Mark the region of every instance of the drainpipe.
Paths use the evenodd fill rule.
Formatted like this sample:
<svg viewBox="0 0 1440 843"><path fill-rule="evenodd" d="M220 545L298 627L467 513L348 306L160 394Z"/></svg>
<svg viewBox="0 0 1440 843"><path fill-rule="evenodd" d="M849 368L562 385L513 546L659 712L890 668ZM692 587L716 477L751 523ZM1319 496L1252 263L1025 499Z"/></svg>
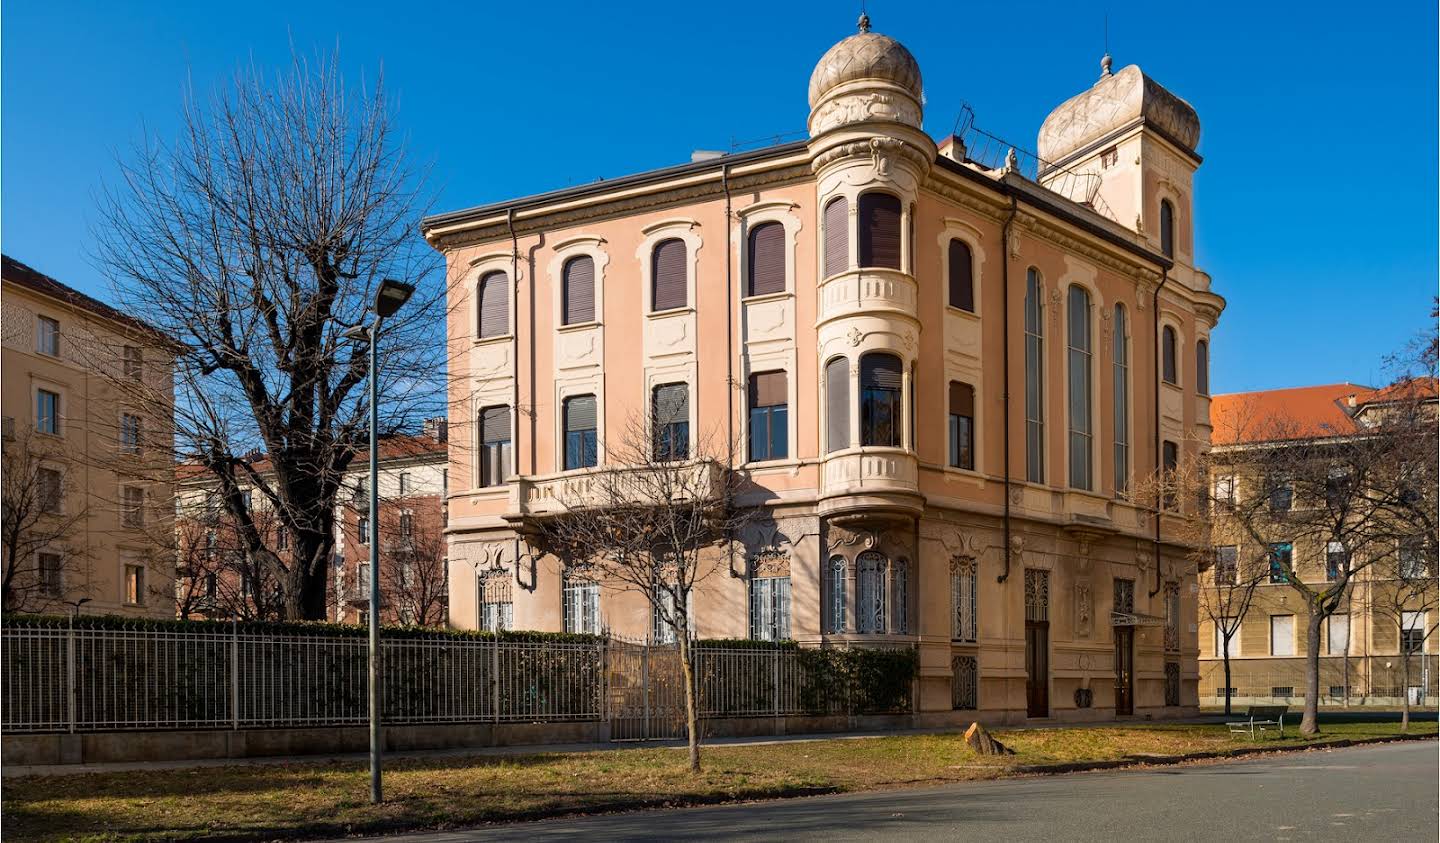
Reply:
<svg viewBox="0 0 1440 843"><path fill-rule="evenodd" d="M1161 366L1161 328L1158 302L1160 292L1168 278L1168 267L1162 269L1161 281L1152 294L1154 380L1153 412L1155 476L1163 482L1163 464L1161 432L1161 404L1160 397L1163 380ZM1152 599L1161 589L1161 505L1164 495L1163 491L1157 497L1154 510L1154 532L1153 547L1155 574L1154 588L1147 593Z"/></svg>
<svg viewBox="0 0 1440 843"><path fill-rule="evenodd" d="M1012 561L1011 538L1011 506L1010 499L1011 469L1011 448L1010 341L1008 268L1010 263L1009 244L1011 227L1018 208L1016 199L1012 194L1009 213L1002 227L1002 322L1003 422L1003 469L1004 473L1003 508L1003 548L1004 570L997 578L997 583L1005 583L1009 575Z"/></svg>
<svg viewBox="0 0 1440 843"><path fill-rule="evenodd" d="M518 239L514 225L514 207L507 209L506 222L512 246L511 265L512 298L510 317L512 321L512 360L515 366L512 376L512 472L519 475L520 450L519 445L520 417L518 362L519 358L519 320L518 316L519 294L518 261ZM513 540L513 549L516 573L518 578L521 549L521 541L517 532Z"/></svg>
<svg viewBox="0 0 1440 843"><path fill-rule="evenodd" d="M734 452L736 445L734 435L734 304L732 258L733 239L731 227L732 199L728 179L729 163L722 164L721 185L724 196L725 264L726 324L726 445L727 485L731 483L729 472L734 470ZM732 577L743 579L745 572L737 572L735 568L735 542L727 541L727 570ZM698 410L699 388L697 383L696 396Z"/></svg>

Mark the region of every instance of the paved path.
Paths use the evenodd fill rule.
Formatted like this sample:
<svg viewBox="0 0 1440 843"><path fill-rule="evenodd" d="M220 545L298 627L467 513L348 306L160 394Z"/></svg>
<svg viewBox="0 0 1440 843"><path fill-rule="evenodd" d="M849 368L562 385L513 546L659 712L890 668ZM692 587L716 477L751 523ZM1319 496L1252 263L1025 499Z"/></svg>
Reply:
<svg viewBox="0 0 1440 843"><path fill-rule="evenodd" d="M1278 841L1326 839L1409 841L1437 840L1437 745L1420 742L1277 755L1250 761L1123 772L1067 775L736 805L546 821L459 832L396 836L387 840L424 843L517 839L540 841L580 838L610 840L728 840L732 839L835 840L926 839L1033 841L1077 840Z"/></svg>

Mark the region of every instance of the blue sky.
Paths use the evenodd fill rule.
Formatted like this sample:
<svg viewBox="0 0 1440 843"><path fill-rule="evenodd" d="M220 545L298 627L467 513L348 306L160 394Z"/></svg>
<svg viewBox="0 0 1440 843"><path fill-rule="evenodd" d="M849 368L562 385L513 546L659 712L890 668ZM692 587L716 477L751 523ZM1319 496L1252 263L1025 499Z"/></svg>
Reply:
<svg viewBox="0 0 1440 843"><path fill-rule="evenodd" d="M5 252L89 292L105 295L105 284L89 260L93 198L121 155L146 131L171 134L187 78L201 91L222 83L239 64L280 67L294 44L305 52L338 44L353 79L383 67L415 155L431 165L441 211L686 161L691 150L804 130L809 70L828 45L853 31L859 3L733 2L725 4L483 3L414 6L360 2L138 3L13 0L4 6L0 102L0 237ZM1213 342L1213 389L1221 392L1383 377L1379 359L1430 324L1429 303L1437 288L1435 4L1414 2L1371 14L1338 3L948 4L870 1L875 30L897 37L917 55L926 81L928 131L948 135L962 103L971 103L979 125L1028 149L1046 113L1097 77L1105 13L1117 68L1132 63L1195 105L1203 125L1196 202L1198 258L1229 303Z"/></svg>

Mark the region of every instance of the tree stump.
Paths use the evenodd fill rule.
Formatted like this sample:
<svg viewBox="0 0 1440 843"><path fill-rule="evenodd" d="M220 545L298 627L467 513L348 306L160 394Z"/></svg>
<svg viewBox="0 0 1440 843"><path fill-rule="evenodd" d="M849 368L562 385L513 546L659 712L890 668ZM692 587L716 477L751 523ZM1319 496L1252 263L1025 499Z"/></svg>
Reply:
<svg viewBox="0 0 1440 843"><path fill-rule="evenodd" d="M977 754L987 756L1013 755L1014 751L998 741L982 726L977 722L971 725L964 734L964 740Z"/></svg>

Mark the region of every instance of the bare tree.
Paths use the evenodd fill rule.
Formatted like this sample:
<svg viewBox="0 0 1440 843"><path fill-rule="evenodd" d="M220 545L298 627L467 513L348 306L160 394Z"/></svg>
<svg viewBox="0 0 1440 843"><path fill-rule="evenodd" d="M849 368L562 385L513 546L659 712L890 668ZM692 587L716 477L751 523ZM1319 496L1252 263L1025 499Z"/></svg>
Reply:
<svg viewBox="0 0 1440 843"><path fill-rule="evenodd" d="M421 626L438 626L446 621L448 602L448 581L446 567L447 545L438 513L412 512L382 505L380 567L381 593L394 621Z"/></svg>
<svg viewBox="0 0 1440 843"><path fill-rule="evenodd" d="M180 618L201 617L246 620L279 620L286 617L280 584L275 579L275 573L260 557L245 552L246 540L230 514L220 507L217 500L215 505L176 518L166 546L166 536L156 530L155 541L156 547L167 547L176 561L177 571L176 593L177 612ZM250 521L279 558L287 552L287 544L280 531L284 528L272 511L260 509L250 514Z"/></svg>
<svg viewBox="0 0 1440 843"><path fill-rule="evenodd" d="M3 525L0 530L3 541L3 611L38 611L58 604L68 591L80 593L78 584L65 585L65 573L77 571L85 556L84 545L75 534L77 526L87 517L87 508L61 465L62 453L50 449L27 429L3 444L3 463L0 467L0 487L3 491Z"/></svg>
<svg viewBox="0 0 1440 843"><path fill-rule="evenodd" d="M101 204L97 259L108 273L123 309L150 322L182 344L176 367L175 451L211 473L245 558L278 586L284 617L320 619L326 615L327 567L334 544L334 503L341 479L366 434L367 349L342 333L362 320L382 278L394 277L422 285L413 302L385 323L380 341L383 434L430 414L441 399L435 378L443 371L442 284L432 283L435 258L414 233L422 210L421 177L410 167L382 86L349 88L342 79L336 54L311 63L297 56L286 72L273 79L250 67L204 103L192 95L183 108L180 135L172 144L147 138L107 191ZM244 487L252 487L278 519L290 549L281 555L241 498ZM141 385L118 377L114 385L144 402ZM254 450L266 455L264 468L246 456Z"/></svg>
<svg viewBox="0 0 1440 843"><path fill-rule="evenodd" d="M729 468L723 449L710 447L711 437L691 444L688 427L665 422L675 416L661 407L654 416L632 415L619 438L605 442L606 461L613 467L598 470L582 483L569 484L560 503L565 513L539 523L538 543L565 564L592 569L603 587L643 595L659 625L676 643L684 683L690 771L700 771L698 710L694 666L694 630L689 610L695 588L727 564L727 551L755 512L735 505L744 484L741 475Z"/></svg>
<svg viewBox="0 0 1440 843"><path fill-rule="evenodd" d="M1410 719L1410 698L1412 655L1423 652L1426 640L1436 631L1435 612L1437 603L1436 566L1436 546L1433 536L1418 535L1402 539L1398 552L1373 570L1372 600L1376 614L1398 630L1399 656L1402 677L1401 694L1403 698L1401 731L1407 731Z"/></svg>
<svg viewBox="0 0 1440 843"><path fill-rule="evenodd" d="M1215 545L1208 548L1212 554L1209 566L1212 580L1208 583L1201 581L1199 595L1199 606L1202 613L1214 626L1216 633L1215 645L1222 660L1225 692L1224 714L1232 714L1231 688L1232 684L1231 642L1239 634L1243 621L1253 603L1257 588L1269 577L1269 566L1264 554L1249 553L1242 558L1239 545Z"/></svg>

